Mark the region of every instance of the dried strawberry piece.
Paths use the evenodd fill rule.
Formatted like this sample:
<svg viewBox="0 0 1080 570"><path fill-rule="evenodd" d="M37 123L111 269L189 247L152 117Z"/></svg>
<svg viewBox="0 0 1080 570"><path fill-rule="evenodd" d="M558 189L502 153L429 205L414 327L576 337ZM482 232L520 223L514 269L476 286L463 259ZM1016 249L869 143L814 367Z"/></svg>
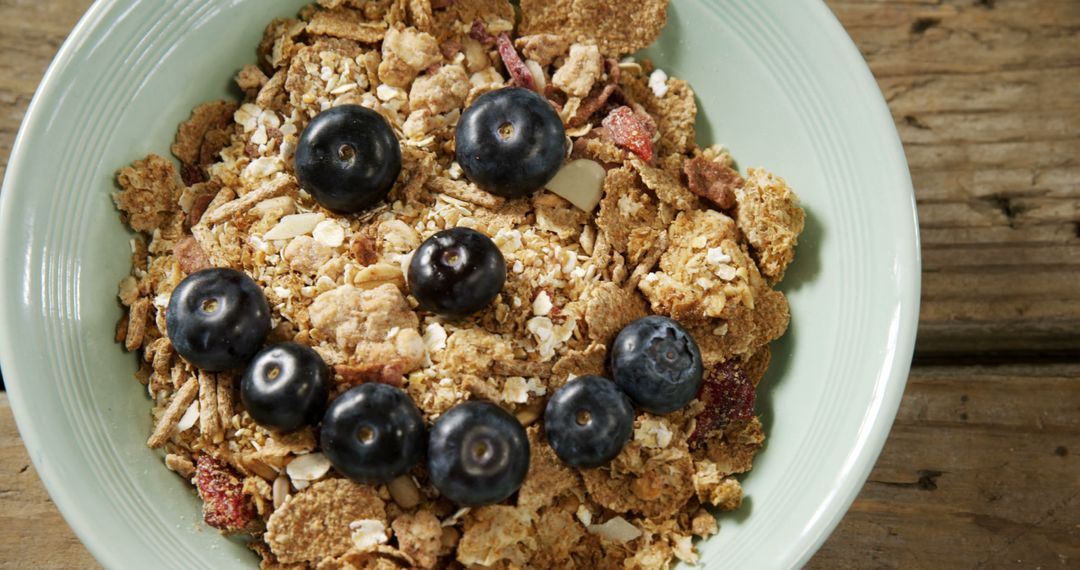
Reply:
<svg viewBox="0 0 1080 570"><path fill-rule="evenodd" d="M493 45L496 41L496 37L490 34L481 20L478 19L473 22L469 32L469 37L481 43L482 45L487 46Z"/></svg>
<svg viewBox="0 0 1080 570"><path fill-rule="evenodd" d="M644 161L649 162L653 157L653 150L651 138L647 128L630 107L622 106L611 111L602 121L602 125L608 132L615 144L631 152Z"/></svg>
<svg viewBox="0 0 1080 570"><path fill-rule="evenodd" d="M616 60L610 58L606 59L606 68L609 78L606 84L594 87L587 98L582 101L576 114L568 121L568 126L573 127L584 125L592 116L606 105L611 96L617 92L621 71Z"/></svg>
<svg viewBox="0 0 1080 570"><path fill-rule="evenodd" d="M196 485L200 496L204 502L203 508L204 520L210 526L227 533L241 532L247 530L254 519L254 511L242 493L243 483L235 472L215 458L206 454L198 456L196 470Z"/></svg>
<svg viewBox="0 0 1080 570"><path fill-rule="evenodd" d="M515 85L534 91L536 91L536 84L531 73L514 47L508 34L504 32L499 35L497 39L498 49L500 55L507 70L510 74Z"/></svg>
<svg viewBox="0 0 1080 570"><path fill-rule="evenodd" d="M713 367L707 374L698 397L705 405L704 411L698 416L695 430L690 439L692 444L697 445L710 433L732 421L744 421L753 418L756 393L754 384L747 376L743 368L735 361L729 361Z"/></svg>
<svg viewBox="0 0 1080 570"><path fill-rule="evenodd" d="M687 177L690 191L696 195L703 198L719 209L724 210L733 208L736 204L736 196L735 191L743 186L744 181L738 172L727 166L707 159L703 157L696 157L684 163L683 170Z"/></svg>

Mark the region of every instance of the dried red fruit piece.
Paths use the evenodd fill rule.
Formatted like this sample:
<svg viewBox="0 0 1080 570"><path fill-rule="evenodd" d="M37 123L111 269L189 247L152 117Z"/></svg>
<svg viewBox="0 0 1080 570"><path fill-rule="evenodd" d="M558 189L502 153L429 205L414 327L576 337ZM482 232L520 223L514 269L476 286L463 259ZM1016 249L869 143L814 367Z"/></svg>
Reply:
<svg viewBox="0 0 1080 570"><path fill-rule="evenodd" d="M606 59L606 67L609 79L605 85L595 87L586 99L582 101L577 113L568 122L569 127L575 127L583 125L598 111L606 105L609 99L618 89L618 83L621 75L621 71L616 60L610 58Z"/></svg>
<svg viewBox="0 0 1080 570"><path fill-rule="evenodd" d="M745 421L753 418L756 395L755 386L738 362L729 361L718 365L707 371L698 399L704 403L705 409L697 418L697 424L690 440L692 445L697 445L710 433L732 421Z"/></svg>
<svg viewBox="0 0 1080 570"><path fill-rule="evenodd" d="M210 194L201 194L194 199L191 209L188 215L188 225L193 226L197 225L206 211L214 196Z"/></svg>
<svg viewBox="0 0 1080 570"><path fill-rule="evenodd" d="M485 46L493 45L496 41L496 37L490 34L481 20L475 20L472 25L469 32L469 37L479 42Z"/></svg>
<svg viewBox="0 0 1080 570"><path fill-rule="evenodd" d="M196 471L196 485L200 496L204 502L203 509L204 519L207 524L226 533L235 533L247 530L254 519L254 511L242 492L243 483L235 472L215 458L206 454L198 456Z"/></svg>
<svg viewBox="0 0 1080 570"><path fill-rule="evenodd" d="M606 128L615 144L631 152L644 161L649 162L653 157L653 150L651 138L647 128L630 107L622 106L611 111L602 121L602 126Z"/></svg>
<svg viewBox="0 0 1080 570"><path fill-rule="evenodd" d="M515 48L508 34L504 32L497 37L498 50L503 62L515 85L534 91L537 90L534 78Z"/></svg>
<svg viewBox="0 0 1080 570"><path fill-rule="evenodd" d="M744 181L738 172L727 166L701 157L696 157L684 163L683 170L688 179L690 191L706 200L716 207L722 210L730 209L736 205L736 198L735 191L744 185Z"/></svg>

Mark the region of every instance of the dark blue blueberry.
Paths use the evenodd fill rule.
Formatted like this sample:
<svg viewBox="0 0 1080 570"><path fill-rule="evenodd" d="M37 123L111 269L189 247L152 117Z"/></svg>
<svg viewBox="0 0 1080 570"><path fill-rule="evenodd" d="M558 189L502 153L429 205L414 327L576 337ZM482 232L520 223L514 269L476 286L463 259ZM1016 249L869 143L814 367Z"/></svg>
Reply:
<svg viewBox="0 0 1080 570"><path fill-rule="evenodd" d="M330 370L319 354L309 347L291 341L269 346L256 355L248 366L241 379L240 390L241 400L251 416L261 426L287 433L319 422L326 408L331 378Z"/></svg>
<svg viewBox="0 0 1080 570"><path fill-rule="evenodd" d="M532 91L520 88L506 88L483 94L463 113L456 129L456 158L462 169L471 181L488 192L509 198L526 196L540 189L558 173L566 156L566 134L561 120L547 101Z"/></svg>
<svg viewBox="0 0 1080 570"><path fill-rule="evenodd" d="M408 284L411 292L424 309L447 317L458 318L477 312L492 302L502 289L506 279L506 263L498 247L485 235L469 228L460 227L442 231L429 238L417 249L410 262L408 273Z"/></svg>
<svg viewBox="0 0 1080 570"><path fill-rule="evenodd" d="M189 275L173 290L166 313L167 333L176 351L193 365L207 371L219 371L244 366L262 346L271 327L270 309L260 286L244 273L230 269L210 268Z"/></svg>
<svg viewBox="0 0 1080 570"><path fill-rule="evenodd" d="M545 409L544 426L549 444L561 460L568 465L577 468L594 468L605 464L617 456L632 435L635 414L629 398L610 380L597 376L582 376L569 381L552 396Z"/></svg>
<svg viewBox="0 0 1080 570"><path fill-rule="evenodd" d="M387 121L376 112L358 105L342 105L324 111L315 117L304 130L298 142L295 154L295 173L301 187L312 195L319 204L331 210L344 213L354 213L371 207L387 196L399 174L402 162L400 145Z"/></svg>
<svg viewBox="0 0 1080 570"><path fill-rule="evenodd" d="M461 506L479 506L503 501L519 489L528 471L530 456L529 446L525 430L514 416L493 403L480 401L468 401L453 407L437 419L431 431L428 449L428 471L432 482L446 498Z"/></svg>
<svg viewBox="0 0 1080 570"><path fill-rule="evenodd" d="M693 338L676 322L663 316L648 316L630 323L617 336L612 349L612 369L615 383L643 410L656 414L666 414L685 407L698 393L703 377L703 365L700 350Z"/></svg>
<svg viewBox="0 0 1080 570"><path fill-rule="evenodd" d="M320 440L323 452L338 472L358 482L366 484L379 484L386 483L407 472L421 461L424 450L424 425L422 417L409 396L399 388L377 383L367 383L350 389L331 403L323 419Z"/></svg>

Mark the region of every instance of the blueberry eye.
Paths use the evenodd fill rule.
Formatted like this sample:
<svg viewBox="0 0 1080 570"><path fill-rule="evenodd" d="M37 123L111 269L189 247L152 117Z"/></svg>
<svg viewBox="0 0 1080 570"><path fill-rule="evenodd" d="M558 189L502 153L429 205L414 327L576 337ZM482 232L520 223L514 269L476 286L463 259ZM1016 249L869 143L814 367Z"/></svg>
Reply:
<svg viewBox="0 0 1080 570"><path fill-rule="evenodd" d="M523 482L529 466L530 456L527 434L515 417L495 404L479 401L468 401L453 407L437 419L429 437L427 466L431 481L442 494L455 503L465 506L476 506L500 502L515 493Z"/></svg>
<svg viewBox="0 0 1080 570"><path fill-rule="evenodd" d="M354 213L370 208L387 196L399 175L402 161L400 146L391 128L384 118L374 111L358 105L343 105L323 111L310 122L301 135L295 152L295 172L301 187L308 192L324 207L341 213Z"/></svg>
<svg viewBox="0 0 1080 570"><path fill-rule="evenodd" d="M703 378L703 364L699 348L688 332L672 319L659 316L649 316L630 323L617 336L612 348L612 369L615 383L642 409L655 414L668 414L685 406L698 394Z"/></svg>
<svg viewBox="0 0 1080 570"><path fill-rule="evenodd" d="M166 312L166 327L169 338L178 353L196 367L208 371L220 371L244 366L262 346L269 332L271 323L270 310L261 287L245 274L231 269L213 268L196 272L185 278L173 291Z"/></svg>
<svg viewBox="0 0 1080 570"><path fill-rule="evenodd" d="M291 341L271 346L258 353L252 360L241 379L240 386L241 399L252 418L262 426L282 432L290 432L318 422L326 407L331 377L330 369L316 351L306 346Z"/></svg>
<svg viewBox="0 0 1080 570"><path fill-rule="evenodd" d="M610 380L596 376L584 376L573 379L558 390L548 402L544 413L545 430L549 444L561 460L568 465L579 468L592 468L602 466L617 456L632 435L634 418L633 408L627 396Z"/></svg>
<svg viewBox="0 0 1080 570"><path fill-rule="evenodd" d="M437 233L422 244L413 256L409 266L408 279L410 291L424 309L445 316L454 318L463 317L481 310L493 301L503 288L506 278L506 263L500 251L490 238L469 228L455 228Z"/></svg>
<svg viewBox="0 0 1080 570"><path fill-rule="evenodd" d="M409 396L401 389L384 384L368 383L350 389L332 402L324 414L320 437L323 451L337 471L354 480L367 484L386 483L405 473L421 461L424 448L424 423L419 411Z"/></svg>
<svg viewBox="0 0 1080 570"><path fill-rule="evenodd" d="M456 158L466 176L479 187L491 193L508 198L527 196L540 189L559 172L566 154L566 135L561 119L544 99L532 91L519 88L505 88L482 95L463 113L456 131Z"/></svg>

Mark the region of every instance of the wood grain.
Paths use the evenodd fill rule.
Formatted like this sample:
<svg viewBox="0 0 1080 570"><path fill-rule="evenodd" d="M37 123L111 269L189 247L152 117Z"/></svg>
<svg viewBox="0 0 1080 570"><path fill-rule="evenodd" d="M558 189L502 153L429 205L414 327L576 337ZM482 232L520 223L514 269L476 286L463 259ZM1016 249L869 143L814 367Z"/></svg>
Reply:
<svg viewBox="0 0 1080 570"><path fill-rule="evenodd" d="M861 493L836 531L814 558L811 568L994 568L1011 565L1023 568L1065 568L1080 565L1080 381L1080 364L1051 366L957 367L922 367L914 370L888 442Z"/></svg>
<svg viewBox="0 0 1080 570"><path fill-rule="evenodd" d="M916 360L950 365L915 367L895 426L873 473L845 519L810 564L811 568L1076 567L1080 559L1080 283L1080 0L827 0L866 57L888 101L904 143L915 185L923 240L924 293ZM0 394L0 568L85 568L97 566L64 523L41 487L14 428L6 398ZM90 0L0 0L0 176L24 110L48 62ZM1018 359L1030 364L992 367L968 364ZM1038 364L1052 358L1066 364Z"/></svg>
<svg viewBox="0 0 1080 570"><path fill-rule="evenodd" d="M91 0L0 0L0 178L4 174L14 138L26 109L47 66L71 29L89 6Z"/></svg>
<svg viewBox="0 0 1080 570"><path fill-rule="evenodd" d="M22 443L14 422L6 393L0 392L0 569L28 569L95 568L97 564L66 524L42 485Z"/></svg>
<svg viewBox="0 0 1080 570"><path fill-rule="evenodd" d="M828 1L868 61L888 101L904 143L916 189L923 243L923 300L918 343L920 356L983 353L988 351L1080 353L1080 2L1073 0L832 0Z"/></svg>

